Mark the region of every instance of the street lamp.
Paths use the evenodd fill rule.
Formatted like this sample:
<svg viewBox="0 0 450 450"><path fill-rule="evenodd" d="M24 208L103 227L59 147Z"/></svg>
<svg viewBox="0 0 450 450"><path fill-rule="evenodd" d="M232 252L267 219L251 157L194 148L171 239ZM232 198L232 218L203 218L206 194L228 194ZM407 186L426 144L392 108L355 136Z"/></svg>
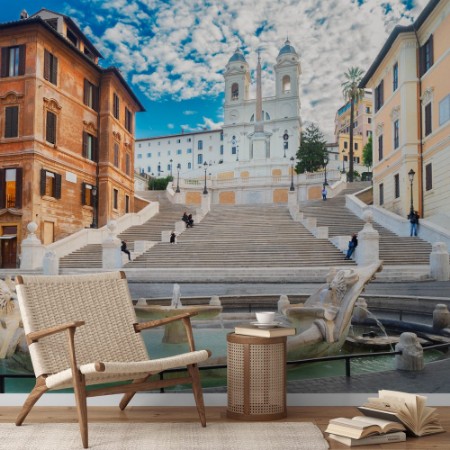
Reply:
<svg viewBox="0 0 450 450"><path fill-rule="evenodd" d="M410 213L412 213L414 212L413 199L413 182L415 174L415 172L412 168L408 173L408 175L410 183L411 201L410 208Z"/></svg>
<svg viewBox="0 0 450 450"><path fill-rule="evenodd" d="M176 191L174 192L179 193L180 193L179 181L179 177L180 173L181 165L179 162L177 165L177 172L178 170L177 177L177 184Z"/></svg>
<svg viewBox="0 0 450 450"><path fill-rule="evenodd" d="M288 147L288 143L289 135L286 129L283 136L283 144L284 156L282 157L286 158L286 151Z"/></svg>
<svg viewBox="0 0 450 450"><path fill-rule="evenodd" d="M207 181L206 178L206 174L208 165L209 164L205 161L203 165L204 165L205 176L204 181L204 187L203 194L206 195L208 194L207 185L206 186Z"/></svg>
<svg viewBox="0 0 450 450"><path fill-rule="evenodd" d="M325 153L323 163L325 173L324 186L326 186L328 185L327 178L327 165L329 161L328 153Z"/></svg>
<svg viewBox="0 0 450 450"><path fill-rule="evenodd" d="M172 165L173 161L174 160L170 159L170 174L171 182L173 178L172 177Z"/></svg>
<svg viewBox="0 0 450 450"><path fill-rule="evenodd" d="M291 163L291 180L290 191L295 191L294 183L293 179L294 173L294 159L293 155L290 159Z"/></svg>

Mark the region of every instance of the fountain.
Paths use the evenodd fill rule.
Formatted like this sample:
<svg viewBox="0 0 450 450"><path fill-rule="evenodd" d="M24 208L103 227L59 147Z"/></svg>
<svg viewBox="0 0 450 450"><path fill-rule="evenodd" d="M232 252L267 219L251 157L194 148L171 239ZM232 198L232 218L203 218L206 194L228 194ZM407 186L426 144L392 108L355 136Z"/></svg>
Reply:
<svg viewBox="0 0 450 450"><path fill-rule="evenodd" d="M197 305L183 306L181 302L180 286L174 283L172 298L170 306L144 304L140 301L135 307L136 313L139 319L148 320L156 320L177 315L184 312L195 312L198 314L192 318L194 320L203 319L213 319L221 313L223 308L217 298L208 305ZM178 344L187 342L187 336L182 321L177 321L165 325L164 335L162 341L164 343Z"/></svg>
<svg viewBox="0 0 450 450"><path fill-rule="evenodd" d="M326 278L326 282L301 305L292 305L284 300L280 305L280 312L286 316L297 329L297 335L289 339L287 350L289 359L296 359L322 356L338 352L342 347L348 335L355 303L367 283L375 278L375 274L382 269L382 262L379 261L370 265L357 268L339 270L331 268Z"/></svg>

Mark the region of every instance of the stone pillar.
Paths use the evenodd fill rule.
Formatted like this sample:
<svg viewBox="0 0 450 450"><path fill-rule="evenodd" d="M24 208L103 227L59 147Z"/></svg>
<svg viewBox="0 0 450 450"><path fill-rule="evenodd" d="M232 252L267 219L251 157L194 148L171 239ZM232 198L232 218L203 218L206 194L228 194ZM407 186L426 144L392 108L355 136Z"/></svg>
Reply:
<svg viewBox="0 0 450 450"><path fill-rule="evenodd" d="M30 222L27 226L28 233L26 239L22 240L21 248L20 269L36 269L42 267L43 260L44 250L45 249L40 240L35 233L38 227L38 225L34 222Z"/></svg>
<svg viewBox="0 0 450 450"><path fill-rule="evenodd" d="M353 320L358 323L362 323L366 320L368 316L368 312L367 308L368 306L366 300L363 298L358 298L355 304L352 319Z"/></svg>
<svg viewBox="0 0 450 450"><path fill-rule="evenodd" d="M117 226L116 221L112 220L108 222L107 226L109 233L107 237L102 243L102 269L120 269L123 265L122 261L121 248L121 241L116 236L116 232Z"/></svg>
<svg viewBox="0 0 450 450"><path fill-rule="evenodd" d="M430 254L430 276L437 281L448 281L450 278L450 274L449 253L445 242L436 242L432 244L432 251Z"/></svg>
<svg viewBox="0 0 450 450"><path fill-rule="evenodd" d="M209 305L212 306L221 306L221 304L220 297L216 295L213 295L210 300Z"/></svg>
<svg viewBox="0 0 450 450"><path fill-rule="evenodd" d="M201 199L201 209L203 214L207 214L210 210L211 200L211 196L208 192L208 194L202 194Z"/></svg>
<svg viewBox="0 0 450 450"><path fill-rule="evenodd" d="M379 261L379 233L372 227L373 217L373 213L370 211L364 211L363 218L366 222L363 228L358 234L358 245L354 253L356 261L358 265L369 265L378 261Z"/></svg>
<svg viewBox="0 0 450 450"><path fill-rule="evenodd" d="M416 334L411 332L405 332L400 335L400 341L395 347L395 351L402 351L401 355L395 355L395 367L397 370L416 371L423 370L424 367L423 350L419 342Z"/></svg>
<svg viewBox="0 0 450 450"><path fill-rule="evenodd" d="M58 275L59 273L59 259L54 251L48 251L44 253L43 264L43 274L46 275Z"/></svg>
<svg viewBox="0 0 450 450"><path fill-rule="evenodd" d="M448 310L447 305L443 304L437 304L433 312L433 328L440 330L446 328L450 325L450 313Z"/></svg>

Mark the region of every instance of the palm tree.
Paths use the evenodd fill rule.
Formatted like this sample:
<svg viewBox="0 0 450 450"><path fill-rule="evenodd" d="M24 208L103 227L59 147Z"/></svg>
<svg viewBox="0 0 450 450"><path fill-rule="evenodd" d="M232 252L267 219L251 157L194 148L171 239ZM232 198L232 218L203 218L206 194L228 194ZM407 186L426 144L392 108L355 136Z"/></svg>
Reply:
<svg viewBox="0 0 450 450"><path fill-rule="evenodd" d="M347 102L350 102L350 111L349 150L349 164L348 181L353 183L354 144L353 146L354 116L354 105L364 97L364 89L359 87L364 71L358 67L352 67L344 74L346 81L341 84L344 98Z"/></svg>

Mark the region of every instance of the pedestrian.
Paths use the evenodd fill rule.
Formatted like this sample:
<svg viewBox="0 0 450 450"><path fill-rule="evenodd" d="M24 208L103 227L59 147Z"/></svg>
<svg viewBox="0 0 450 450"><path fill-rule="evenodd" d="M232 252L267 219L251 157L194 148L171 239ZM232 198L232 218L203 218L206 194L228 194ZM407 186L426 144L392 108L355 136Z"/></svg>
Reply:
<svg viewBox="0 0 450 450"><path fill-rule="evenodd" d="M349 242L347 253L345 259L346 260L350 260L352 255L358 244L357 234L353 232L351 240Z"/></svg>
<svg viewBox="0 0 450 450"><path fill-rule="evenodd" d="M406 217L409 219L410 223L410 236L417 236L417 229L419 222L419 217L420 217L417 211L411 210L409 215Z"/></svg>
<svg viewBox="0 0 450 450"><path fill-rule="evenodd" d="M327 190L325 185L323 185L322 194L322 198L325 202L327 199Z"/></svg>
<svg viewBox="0 0 450 450"><path fill-rule="evenodd" d="M121 251L128 255L129 262L131 260L131 256L130 252L127 248L127 245L125 241L121 241Z"/></svg>
<svg viewBox="0 0 450 450"><path fill-rule="evenodd" d="M186 210L183 214L182 218L182 222L183 220L186 224L187 226L188 224L188 216L186 212Z"/></svg>
<svg viewBox="0 0 450 450"><path fill-rule="evenodd" d="M191 227L191 229L194 225L194 220L192 214L189 214L188 218L187 227Z"/></svg>
<svg viewBox="0 0 450 450"><path fill-rule="evenodd" d="M175 232L172 232L170 236L170 243L175 244L176 242L176 236Z"/></svg>

